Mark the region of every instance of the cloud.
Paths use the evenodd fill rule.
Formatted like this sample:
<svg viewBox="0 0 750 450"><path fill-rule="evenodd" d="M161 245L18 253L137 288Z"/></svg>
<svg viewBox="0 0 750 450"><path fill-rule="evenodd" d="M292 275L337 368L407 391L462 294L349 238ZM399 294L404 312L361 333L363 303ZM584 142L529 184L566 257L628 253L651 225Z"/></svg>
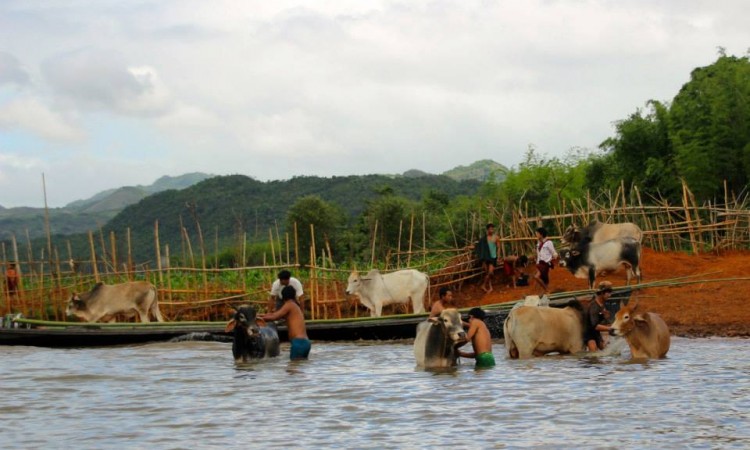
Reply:
<svg viewBox="0 0 750 450"><path fill-rule="evenodd" d="M146 65L132 66L127 64L123 57L116 52L97 49L85 49L54 56L41 64L42 73L57 95L70 102L73 106L88 110L105 110L131 116L159 116L168 112L172 107L171 97L166 87L153 67Z"/></svg>
<svg viewBox="0 0 750 450"><path fill-rule="evenodd" d="M70 142L81 141L85 136L85 132L61 114L52 110L35 98L20 98L0 106L0 128L30 132L49 140Z"/></svg>
<svg viewBox="0 0 750 450"><path fill-rule="evenodd" d="M16 57L9 53L0 51L0 87L4 84L8 84L25 85L29 83L30 78L28 74L21 65L20 61Z"/></svg>

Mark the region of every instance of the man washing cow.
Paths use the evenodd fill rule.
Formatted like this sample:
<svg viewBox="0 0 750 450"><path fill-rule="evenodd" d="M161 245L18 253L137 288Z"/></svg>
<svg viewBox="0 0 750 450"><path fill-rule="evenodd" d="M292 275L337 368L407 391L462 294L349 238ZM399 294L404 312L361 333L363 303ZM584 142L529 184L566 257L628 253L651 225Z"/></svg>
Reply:
<svg viewBox="0 0 750 450"><path fill-rule="evenodd" d="M587 349L591 352L604 349L605 343L601 333L610 331L610 313L605 307L605 301L611 297L613 290L612 282L607 281L603 281L599 283L597 291L594 298L589 305L586 312L586 325L584 337Z"/></svg>
<svg viewBox="0 0 750 450"><path fill-rule="evenodd" d="M491 367L495 366L495 360L492 351L491 335L489 330L484 321L486 314L481 308L474 307L469 311L469 328L466 337L472 344L473 352L458 352L460 357L476 359L476 367Z"/></svg>
<svg viewBox="0 0 750 450"><path fill-rule="evenodd" d="M296 301L296 289L292 286L285 286L281 291L282 300L284 302L280 309L274 312L261 315L260 318L265 321L274 321L285 318L287 326L289 340L291 344L290 351L290 360L307 359L311 349L311 343L307 336L304 316L302 311Z"/></svg>

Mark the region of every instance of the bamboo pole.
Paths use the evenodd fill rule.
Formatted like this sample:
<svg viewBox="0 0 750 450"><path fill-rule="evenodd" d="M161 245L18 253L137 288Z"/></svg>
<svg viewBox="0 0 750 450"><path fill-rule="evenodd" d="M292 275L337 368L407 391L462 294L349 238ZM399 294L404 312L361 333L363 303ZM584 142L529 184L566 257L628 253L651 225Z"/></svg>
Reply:
<svg viewBox="0 0 750 450"><path fill-rule="evenodd" d="M126 232L127 256L127 276L129 281L133 281L133 274L134 268L133 264L131 240L131 231L130 227L127 227Z"/></svg>
<svg viewBox="0 0 750 450"><path fill-rule="evenodd" d="M45 232L47 240L47 247L48 255L50 259L50 266L52 259L52 250L51 231L49 213L47 198L46 185L45 176L42 172L43 192L44 201L45 221Z"/></svg>
<svg viewBox="0 0 750 450"><path fill-rule="evenodd" d="M114 231L110 231L110 245L111 261L113 269L114 275L117 276L118 274L117 256L116 247L116 237Z"/></svg>
<svg viewBox="0 0 750 450"><path fill-rule="evenodd" d="M423 252L422 254L423 258L422 264L426 264L426 247L427 249L426 242L426 212L423 211L422 229L423 247L422 245Z"/></svg>
<svg viewBox="0 0 750 450"><path fill-rule="evenodd" d="M397 261L396 265L397 269L401 269L401 257L400 259L401 249L402 230L403 228L403 220L402 218L399 222L399 232L398 237L397 252Z"/></svg>
<svg viewBox="0 0 750 450"><path fill-rule="evenodd" d="M170 251L169 244L165 244L165 255L168 262L167 267L167 286L168 290L167 297L168 301L173 302L172 293L172 268L169 262L171 261L170 256ZM171 305L169 311L170 316L173 316L173 310Z"/></svg>
<svg viewBox="0 0 750 450"><path fill-rule="evenodd" d="M159 284L160 287L163 286L163 278L162 267L160 246L159 231L159 222L157 218L154 224L154 236L155 242L156 262Z"/></svg>
<svg viewBox="0 0 750 450"><path fill-rule="evenodd" d="M299 256L298 233L296 220L294 223L294 237L295 259L295 264L298 268L300 266L299 257Z"/></svg>
<svg viewBox="0 0 750 450"><path fill-rule="evenodd" d="M272 257L272 261L273 265L277 265L276 254L275 243L274 241L272 228L268 228L269 236L269 241L271 249Z"/></svg>
<svg viewBox="0 0 750 450"><path fill-rule="evenodd" d="M15 234L12 234L12 242L14 262L16 263L16 269L18 280L18 284L16 290L16 300L18 304L18 307L24 310L26 305L25 303L26 299L23 287L24 285L24 278L19 256L17 240Z"/></svg>
<svg viewBox="0 0 750 450"><path fill-rule="evenodd" d="M407 263L407 267L411 267L412 248L413 242L414 220L414 215L412 212L411 217L410 224L409 241L408 252ZM377 221L376 224L377 226Z"/></svg>
<svg viewBox="0 0 750 450"><path fill-rule="evenodd" d="M378 219L376 219L374 229L372 241L371 254L371 268L374 267L375 261L375 253L377 236L378 224Z"/></svg>
<svg viewBox="0 0 750 450"><path fill-rule="evenodd" d="M96 283L100 283L100 279L96 257L93 236L92 230L89 230L88 235L89 236L90 252L94 275Z"/></svg>

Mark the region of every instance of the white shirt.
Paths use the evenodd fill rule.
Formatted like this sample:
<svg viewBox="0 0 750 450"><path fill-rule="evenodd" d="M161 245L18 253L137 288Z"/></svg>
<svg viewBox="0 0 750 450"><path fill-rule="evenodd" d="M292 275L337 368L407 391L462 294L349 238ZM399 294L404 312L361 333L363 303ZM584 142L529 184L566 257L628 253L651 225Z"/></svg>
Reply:
<svg viewBox="0 0 750 450"><path fill-rule="evenodd" d="M296 294L296 298L298 299L304 294L302 285L300 281L294 277L290 277L289 285L295 288ZM271 296L275 296L277 298L281 298L281 292L284 286L283 286L278 278L273 282L270 294Z"/></svg>
<svg viewBox="0 0 750 450"><path fill-rule="evenodd" d="M551 240L545 240L540 250L537 243L537 263L543 261L549 264L553 259L557 257L557 253Z"/></svg>

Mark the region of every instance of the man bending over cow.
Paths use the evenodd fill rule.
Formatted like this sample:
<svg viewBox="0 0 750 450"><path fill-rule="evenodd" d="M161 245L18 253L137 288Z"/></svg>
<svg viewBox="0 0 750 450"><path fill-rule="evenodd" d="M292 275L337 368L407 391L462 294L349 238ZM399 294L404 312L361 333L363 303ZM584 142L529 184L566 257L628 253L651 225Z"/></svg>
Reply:
<svg viewBox="0 0 750 450"><path fill-rule="evenodd" d="M603 350L605 345L602 337L601 332L609 332L610 328L609 323L610 313L605 307L605 302L611 295L613 291L612 283L608 281L600 281L595 297L589 305L586 315L586 325L584 337L588 350L592 352L598 350Z"/></svg>
<svg viewBox="0 0 750 450"><path fill-rule="evenodd" d="M491 367L495 366L495 360L492 352L491 335L484 321L485 313L481 308L472 308L469 313L469 329L467 335L467 339L471 340L474 352L463 352L459 351L459 356L467 358L474 358L476 362L476 367Z"/></svg>
<svg viewBox="0 0 750 450"><path fill-rule="evenodd" d="M543 293L548 293L549 283L549 271L553 266L553 260L558 258L558 255L551 240L547 238L548 234L545 228L541 227L536 230L537 244L537 254L536 265L537 271L534 278L543 290Z"/></svg>
<svg viewBox="0 0 750 450"><path fill-rule="evenodd" d="M442 311L447 308L455 308L455 305L453 305L453 294L451 290L447 287L441 287L439 291L439 299L432 305L429 317L431 318L439 316Z"/></svg>
<svg viewBox="0 0 750 450"><path fill-rule="evenodd" d="M295 298L301 309L304 311L304 307L303 298L304 294L302 284L297 278L291 276L291 272L287 270L281 270L278 275L278 279L273 282L271 289L270 296L271 304L275 305L275 310L281 309L283 302L281 292L284 287L291 286L295 288Z"/></svg>
<svg viewBox="0 0 750 450"><path fill-rule="evenodd" d="M299 306L295 300L296 296L296 292L294 287L290 285L285 287L281 291L282 300L284 302L281 308L272 313L262 314L261 319L268 321L274 321L282 318L286 320L288 332L288 336L291 343L290 356L290 360L307 359L311 349L311 343L307 336L304 316Z"/></svg>

